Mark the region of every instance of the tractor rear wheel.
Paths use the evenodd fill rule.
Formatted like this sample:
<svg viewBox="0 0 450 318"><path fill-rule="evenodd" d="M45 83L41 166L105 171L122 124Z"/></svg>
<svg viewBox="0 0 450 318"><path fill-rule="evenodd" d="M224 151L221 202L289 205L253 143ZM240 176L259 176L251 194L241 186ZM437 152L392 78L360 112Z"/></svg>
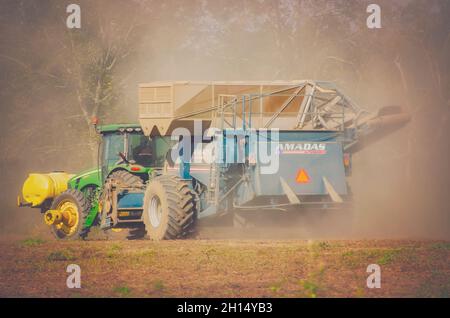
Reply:
<svg viewBox="0 0 450 318"><path fill-rule="evenodd" d="M148 185L145 193L143 210L144 222L148 236L153 240L174 239L183 237L193 228L196 218L196 208L195 195L186 182L175 176L164 175L154 178Z"/></svg>
<svg viewBox="0 0 450 318"><path fill-rule="evenodd" d="M50 225L52 232L57 239L64 240L75 240L83 237L82 232L84 222L90 210L90 204L81 191L74 189L70 189L57 196L52 203L50 210L45 215L46 223ZM57 218L51 220L50 217L57 215Z"/></svg>

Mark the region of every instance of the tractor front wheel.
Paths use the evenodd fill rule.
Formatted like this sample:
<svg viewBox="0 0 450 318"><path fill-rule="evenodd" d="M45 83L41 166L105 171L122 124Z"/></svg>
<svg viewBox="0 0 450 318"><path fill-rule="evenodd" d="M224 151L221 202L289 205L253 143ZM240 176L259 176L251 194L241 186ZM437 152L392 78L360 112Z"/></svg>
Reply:
<svg viewBox="0 0 450 318"><path fill-rule="evenodd" d="M196 208L195 195L189 187L187 183L176 176L165 175L154 178L148 185L145 193L143 210L145 227L148 235L152 240L174 239L182 237L189 233L193 226L196 218Z"/></svg>
<svg viewBox="0 0 450 318"><path fill-rule="evenodd" d="M45 221L51 228L52 232L57 239L64 240L73 240L78 239L81 237L84 221L90 210L90 204L81 191L74 189L69 189L56 197L52 204L50 209L44 214Z"/></svg>

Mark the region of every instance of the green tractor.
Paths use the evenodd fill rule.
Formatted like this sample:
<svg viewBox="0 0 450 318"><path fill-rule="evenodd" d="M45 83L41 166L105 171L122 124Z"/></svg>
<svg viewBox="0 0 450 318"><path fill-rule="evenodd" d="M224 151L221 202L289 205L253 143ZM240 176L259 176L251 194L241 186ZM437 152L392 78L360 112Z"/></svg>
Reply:
<svg viewBox="0 0 450 318"><path fill-rule="evenodd" d="M143 191L148 183L163 170L169 150L174 143L169 136L145 136L139 124L114 124L95 127L102 138L99 144L98 167L75 175L59 172L55 172L47 174L31 173L24 183L21 195L18 196L18 206L39 208L43 214L45 223L50 226L52 232L57 239L71 239L86 238L91 228L98 225L102 230L126 228L131 228L129 239L141 237L151 228L150 237L155 239L174 238L184 234L193 222L195 209L194 196L183 181L177 177L160 178L152 184L155 190L160 196L149 200L147 210L154 211L146 216L142 214ZM167 222L163 225L160 219L163 208L175 210L189 218L183 218L183 224ZM161 202L160 197L169 196L168 201L170 206L172 193L185 197L183 206L177 207L178 201L171 204L176 207L168 207L166 202Z"/></svg>

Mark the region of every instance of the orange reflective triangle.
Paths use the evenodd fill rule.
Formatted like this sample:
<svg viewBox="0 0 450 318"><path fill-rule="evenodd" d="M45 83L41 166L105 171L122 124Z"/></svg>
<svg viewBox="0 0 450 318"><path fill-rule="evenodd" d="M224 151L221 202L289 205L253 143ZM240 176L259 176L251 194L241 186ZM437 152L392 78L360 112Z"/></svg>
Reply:
<svg viewBox="0 0 450 318"><path fill-rule="evenodd" d="M307 183L311 180L310 179L308 175L304 169L300 169L297 174L296 178L296 182L299 183Z"/></svg>

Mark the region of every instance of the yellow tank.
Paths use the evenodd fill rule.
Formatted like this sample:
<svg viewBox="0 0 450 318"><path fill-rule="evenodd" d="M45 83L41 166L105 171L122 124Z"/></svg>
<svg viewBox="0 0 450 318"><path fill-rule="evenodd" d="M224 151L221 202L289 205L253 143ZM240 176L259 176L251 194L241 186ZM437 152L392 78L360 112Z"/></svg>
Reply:
<svg viewBox="0 0 450 318"><path fill-rule="evenodd" d="M43 174L33 173L29 174L28 178L24 182L22 190L22 194L24 201L33 207L36 207L42 204L46 199L50 199L55 197L61 193L67 190L68 180L75 175L62 172L54 172L56 173Z"/></svg>

